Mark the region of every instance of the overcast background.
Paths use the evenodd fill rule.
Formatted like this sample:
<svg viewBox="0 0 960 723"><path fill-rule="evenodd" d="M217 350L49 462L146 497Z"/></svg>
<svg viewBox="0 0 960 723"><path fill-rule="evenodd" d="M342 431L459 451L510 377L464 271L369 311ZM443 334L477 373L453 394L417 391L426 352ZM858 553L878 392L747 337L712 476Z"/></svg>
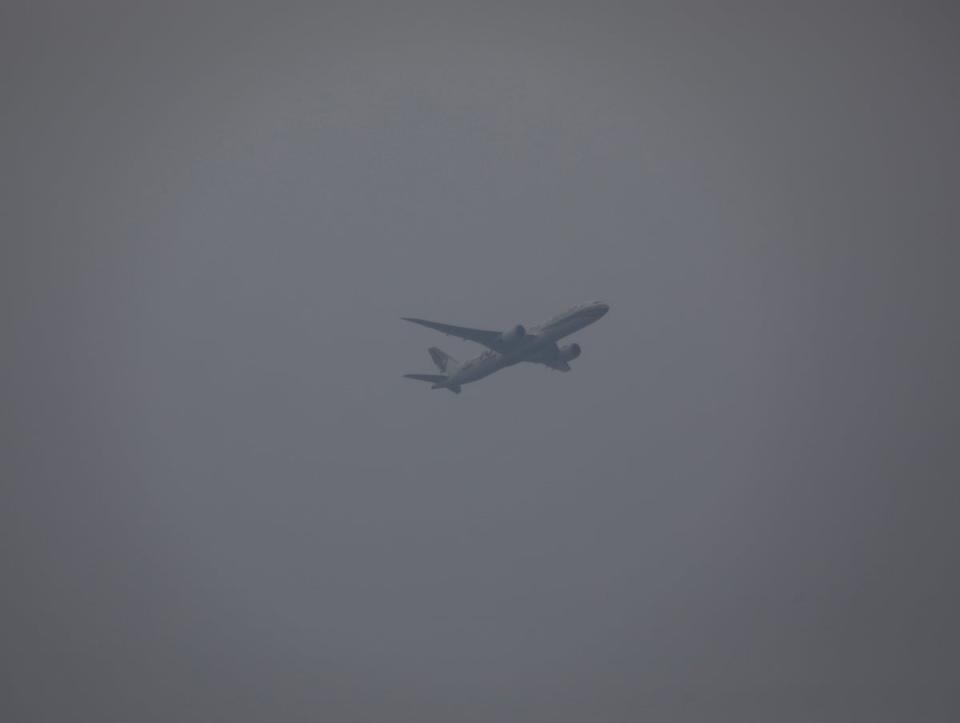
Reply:
<svg viewBox="0 0 960 723"><path fill-rule="evenodd" d="M953 2L819 3L335 4L6 2L0 12L2 100L2 443L0 717L12 721L444 721L956 721L960 715L960 508L958 446L960 158L960 26ZM466 358L479 348L400 321L402 315L497 329L536 322L592 298L611 303L608 316L575 337L585 350L569 375L530 365L509 369L452 395L400 377L430 370L429 344Z"/></svg>

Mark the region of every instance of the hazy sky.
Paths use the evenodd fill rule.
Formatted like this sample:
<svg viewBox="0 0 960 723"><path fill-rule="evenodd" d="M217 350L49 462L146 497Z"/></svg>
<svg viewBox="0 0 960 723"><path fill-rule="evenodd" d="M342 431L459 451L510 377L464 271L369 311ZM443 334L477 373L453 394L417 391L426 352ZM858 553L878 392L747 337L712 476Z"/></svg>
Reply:
<svg viewBox="0 0 960 723"><path fill-rule="evenodd" d="M0 719L14 721L954 721L960 719L960 460L957 370L960 366L960 15L952 2L848 3L330 3L7 2L0 11L2 379ZM529 365L508 369L452 395L400 377L430 370L429 344L466 358L479 348L400 321L402 315L497 329L538 322L571 305L600 297L613 310L575 338L585 350L568 375Z"/></svg>

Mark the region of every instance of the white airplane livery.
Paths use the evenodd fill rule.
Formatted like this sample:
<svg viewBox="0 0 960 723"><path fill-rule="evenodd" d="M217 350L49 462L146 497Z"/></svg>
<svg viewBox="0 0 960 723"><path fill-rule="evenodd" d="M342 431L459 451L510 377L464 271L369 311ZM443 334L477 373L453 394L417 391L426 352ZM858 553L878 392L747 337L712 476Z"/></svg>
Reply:
<svg viewBox="0 0 960 723"><path fill-rule="evenodd" d="M528 330L519 324L504 332L455 326L415 318L403 317L406 320L443 333L481 344L488 348L482 354L461 364L437 347L430 347L428 352L441 374L406 374L404 377L431 383L431 389L446 389L459 394L463 385L483 378L506 367L522 362L539 363L556 370L565 372L571 369L569 362L581 355L581 347L575 343L558 346L557 341L595 322L609 311L609 304L597 301L576 306L560 314L541 325Z"/></svg>

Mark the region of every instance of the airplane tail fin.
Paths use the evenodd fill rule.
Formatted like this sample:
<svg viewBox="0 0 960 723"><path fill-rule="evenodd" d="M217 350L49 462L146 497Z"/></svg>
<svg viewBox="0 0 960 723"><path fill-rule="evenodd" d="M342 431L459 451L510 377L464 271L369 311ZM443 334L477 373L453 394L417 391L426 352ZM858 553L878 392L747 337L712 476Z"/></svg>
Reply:
<svg viewBox="0 0 960 723"><path fill-rule="evenodd" d="M459 363L452 357L437 347L430 347L428 350L433 361L439 370L449 374L459 367Z"/></svg>
<svg viewBox="0 0 960 723"><path fill-rule="evenodd" d="M444 388L458 395L461 391L460 385L448 386L444 383L449 379L446 375L436 374L405 374L404 377L420 381L431 383L432 385L431 389L435 389Z"/></svg>

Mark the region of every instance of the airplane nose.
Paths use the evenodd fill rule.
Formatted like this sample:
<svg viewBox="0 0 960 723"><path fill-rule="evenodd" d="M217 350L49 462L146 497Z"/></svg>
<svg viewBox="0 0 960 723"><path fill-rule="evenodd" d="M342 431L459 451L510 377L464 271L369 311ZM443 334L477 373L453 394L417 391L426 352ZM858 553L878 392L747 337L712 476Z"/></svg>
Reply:
<svg viewBox="0 0 960 723"><path fill-rule="evenodd" d="M603 316L609 311L610 307L608 304L601 302L596 302L594 306L595 312L598 318Z"/></svg>

